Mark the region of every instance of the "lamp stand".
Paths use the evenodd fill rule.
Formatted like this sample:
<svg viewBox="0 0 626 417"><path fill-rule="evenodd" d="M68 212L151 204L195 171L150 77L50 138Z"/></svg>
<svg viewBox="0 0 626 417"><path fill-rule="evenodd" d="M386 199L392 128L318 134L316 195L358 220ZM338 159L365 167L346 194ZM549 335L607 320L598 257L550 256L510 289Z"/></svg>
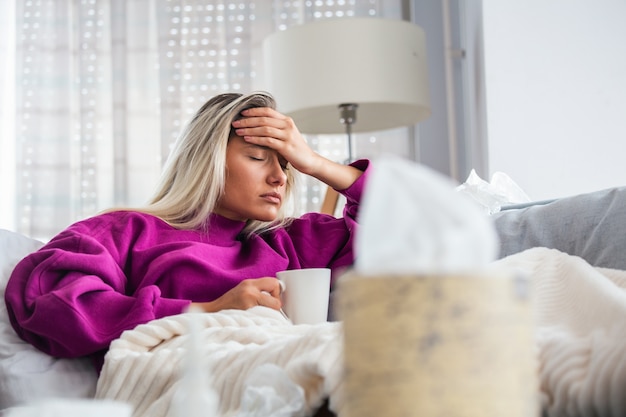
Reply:
<svg viewBox="0 0 626 417"><path fill-rule="evenodd" d="M338 106L340 110L340 122L345 125L348 142L348 157L345 163L348 164L353 162L352 126L356 121L356 111L358 107L358 104L352 103L343 103ZM320 212L326 214L334 215L339 197L338 192L328 186Z"/></svg>
<svg viewBox="0 0 626 417"><path fill-rule="evenodd" d="M345 125L346 129L346 133L348 138L348 155L347 164L353 162L352 139L352 126L356 121L356 111L359 105L355 103L343 103L338 105L338 107L340 110L340 122Z"/></svg>

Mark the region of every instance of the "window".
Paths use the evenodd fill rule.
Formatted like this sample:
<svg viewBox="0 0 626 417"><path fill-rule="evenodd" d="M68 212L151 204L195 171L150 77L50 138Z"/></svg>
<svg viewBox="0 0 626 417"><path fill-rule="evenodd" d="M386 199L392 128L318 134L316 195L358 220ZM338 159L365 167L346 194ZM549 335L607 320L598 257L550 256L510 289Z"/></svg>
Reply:
<svg viewBox="0 0 626 417"><path fill-rule="evenodd" d="M14 7L16 19L13 26L2 24L2 31L15 33L14 42L3 36L2 52L15 48L16 90L15 100L3 99L2 121L11 119L10 113L15 111L15 134L7 134L2 144L3 166L1 186L5 196L2 200L2 226L45 240L71 223L111 207L143 206L151 194L172 145L188 118L212 95L226 91L248 91L259 89L263 79L261 41L271 33L301 22L335 17L368 16L400 18L400 2L396 0L252 1L229 2L172 0L94 1L85 0L63 3L30 0L23 2L3 2L3 8ZM378 134L356 136L356 155L366 157L384 148L402 151L407 148L405 129ZM347 151L346 137L340 136L308 136L310 146L331 159L344 161ZM298 203L301 211L318 210L326 186L311 179L306 182ZM13 81L4 67L2 79ZM6 20L14 14L8 11L1 16ZM3 130L10 129L9 123L2 123Z"/></svg>

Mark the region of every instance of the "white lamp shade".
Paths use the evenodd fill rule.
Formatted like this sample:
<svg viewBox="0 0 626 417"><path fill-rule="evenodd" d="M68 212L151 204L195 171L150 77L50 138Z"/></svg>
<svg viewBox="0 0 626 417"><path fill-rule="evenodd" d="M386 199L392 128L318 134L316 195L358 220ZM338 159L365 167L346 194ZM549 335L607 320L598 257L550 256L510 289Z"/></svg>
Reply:
<svg viewBox="0 0 626 417"><path fill-rule="evenodd" d="M293 118L302 133L345 133L345 126L340 122L338 105L344 103L358 103L356 122L351 126L354 132L372 131L412 125L428 117L430 113L425 38L423 30L418 26L407 21L372 18L345 18L319 21L291 27L267 37L263 45L267 89L276 98L279 110Z"/></svg>

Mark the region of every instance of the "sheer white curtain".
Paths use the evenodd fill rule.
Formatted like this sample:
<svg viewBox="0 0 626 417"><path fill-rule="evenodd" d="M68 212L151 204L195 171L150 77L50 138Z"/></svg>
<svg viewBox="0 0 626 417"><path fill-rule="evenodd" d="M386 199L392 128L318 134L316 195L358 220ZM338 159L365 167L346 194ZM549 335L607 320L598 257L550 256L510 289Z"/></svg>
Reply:
<svg viewBox="0 0 626 417"><path fill-rule="evenodd" d="M400 0L215 1L189 0L27 0L15 2L15 140L2 142L3 161L7 153L16 164L0 180L5 190L11 190L7 199L3 196L3 215L14 216L12 229L39 238L49 238L71 223L110 207L143 205L151 194L169 150L187 119L212 95L227 91L250 92L263 84L262 40L271 33L299 23L326 18L360 16L401 17ZM368 157L385 150L400 154L408 152L407 136L404 128L372 135L356 135L356 156ZM340 136L308 136L310 144L332 160L346 159L346 137ZM303 189L299 205L302 210L318 210L324 188L310 180ZM11 114L9 105L2 114Z"/></svg>
<svg viewBox="0 0 626 417"><path fill-rule="evenodd" d="M15 208L14 202L15 188L15 88L14 84L15 74L15 4L11 1L0 1L0 228L14 228Z"/></svg>

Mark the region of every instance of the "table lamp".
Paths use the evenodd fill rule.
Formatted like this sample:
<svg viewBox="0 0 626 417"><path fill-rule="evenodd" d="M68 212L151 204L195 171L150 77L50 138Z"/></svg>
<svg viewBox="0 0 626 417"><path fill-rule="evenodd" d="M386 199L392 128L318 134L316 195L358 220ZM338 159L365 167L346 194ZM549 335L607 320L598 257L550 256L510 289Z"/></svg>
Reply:
<svg viewBox="0 0 626 417"><path fill-rule="evenodd" d="M301 132L307 134L329 134L346 133L348 137L348 163L353 161L351 132L367 132L413 125L429 116L430 112L425 37L423 30L418 26L408 21L377 18L341 18L317 21L291 27L268 36L263 43L263 49L267 89L276 99L281 112L293 118ZM329 204L336 204L336 195L327 194L321 212L326 212Z"/></svg>

